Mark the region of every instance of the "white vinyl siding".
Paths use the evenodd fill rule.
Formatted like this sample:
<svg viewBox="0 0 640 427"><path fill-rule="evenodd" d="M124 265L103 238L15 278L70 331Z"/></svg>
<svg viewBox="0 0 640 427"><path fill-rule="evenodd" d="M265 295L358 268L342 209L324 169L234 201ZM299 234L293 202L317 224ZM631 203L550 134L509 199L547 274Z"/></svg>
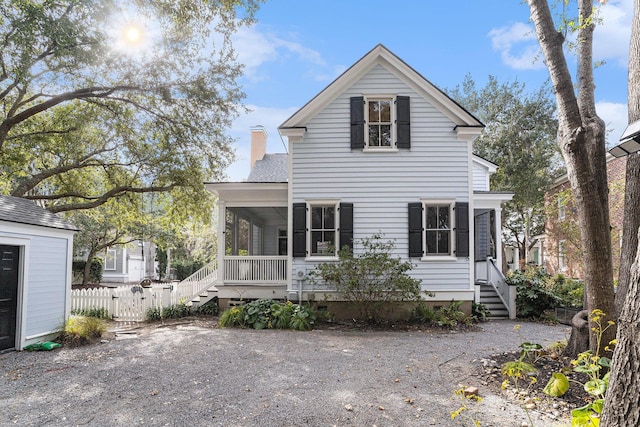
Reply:
<svg viewBox="0 0 640 427"><path fill-rule="evenodd" d="M293 161L292 202L304 202L310 199L339 199L353 204L354 250L358 251L358 240L382 232L385 239L395 239L396 255L408 261L408 220L407 203L430 199L450 199L460 202L469 202L469 165L468 142L457 139L454 123L429 102L381 65L377 65L306 124L307 128L303 141L291 144L291 153ZM389 93L411 97L411 149L379 153L350 149L350 97L368 93ZM472 290L469 262L467 257L440 262L417 262L411 274L423 282L424 287L433 290ZM300 259L294 259L294 266L311 266Z"/></svg>
<svg viewBox="0 0 640 427"><path fill-rule="evenodd" d="M473 164L473 191L490 191L489 184L489 173L486 167L485 167L475 162Z"/></svg>
<svg viewBox="0 0 640 427"><path fill-rule="evenodd" d="M26 329L25 333L27 337L54 330L64 324L65 303L68 290L66 273L67 263L67 249L68 240L62 238L42 237L32 237L30 248L29 281L27 299L28 304L26 316Z"/></svg>

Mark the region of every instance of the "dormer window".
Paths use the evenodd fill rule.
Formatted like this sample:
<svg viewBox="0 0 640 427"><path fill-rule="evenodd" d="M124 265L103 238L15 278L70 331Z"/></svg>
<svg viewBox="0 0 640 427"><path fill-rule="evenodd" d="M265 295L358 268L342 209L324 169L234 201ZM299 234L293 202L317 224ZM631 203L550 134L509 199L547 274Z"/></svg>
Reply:
<svg viewBox="0 0 640 427"><path fill-rule="evenodd" d="M410 97L406 96L376 95L350 97L351 127L351 150L360 149L366 151L394 150L399 149L410 149Z"/></svg>
<svg viewBox="0 0 640 427"><path fill-rule="evenodd" d="M392 142L392 110L393 100L390 98L372 98L367 100L367 113L366 121L368 129L366 144L367 148L395 148Z"/></svg>

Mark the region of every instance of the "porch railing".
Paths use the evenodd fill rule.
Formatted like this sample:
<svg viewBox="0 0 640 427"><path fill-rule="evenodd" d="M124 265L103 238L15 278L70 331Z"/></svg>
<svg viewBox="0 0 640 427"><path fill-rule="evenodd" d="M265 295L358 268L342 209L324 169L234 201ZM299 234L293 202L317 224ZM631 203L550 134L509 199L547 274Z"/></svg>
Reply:
<svg viewBox="0 0 640 427"><path fill-rule="evenodd" d="M226 256L224 259L224 274L223 281L226 283L230 282L243 283L282 283L286 282L287 276L287 256Z"/></svg>
<svg viewBox="0 0 640 427"><path fill-rule="evenodd" d="M506 278L493 259L489 257L486 262L486 278L487 284L493 287L496 293L507 310L508 310L510 319L515 319L516 314L515 299L515 288L512 290L506 281Z"/></svg>
<svg viewBox="0 0 640 427"><path fill-rule="evenodd" d="M217 279L217 262L214 261L207 264L193 274L174 286L174 292L172 292L172 303L175 304L186 301L190 301L204 291L214 286Z"/></svg>

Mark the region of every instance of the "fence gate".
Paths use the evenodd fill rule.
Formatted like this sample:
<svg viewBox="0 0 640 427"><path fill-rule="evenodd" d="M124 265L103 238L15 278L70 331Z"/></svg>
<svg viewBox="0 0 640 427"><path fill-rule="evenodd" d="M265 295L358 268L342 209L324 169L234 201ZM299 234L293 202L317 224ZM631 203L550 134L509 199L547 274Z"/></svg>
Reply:
<svg viewBox="0 0 640 427"><path fill-rule="evenodd" d="M112 294L112 308L111 312L114 320L121 321L144 321L146 309L145 298L146 300L144 289L140 286L133 286L129 288L125 287L116 288Z"/></svg>

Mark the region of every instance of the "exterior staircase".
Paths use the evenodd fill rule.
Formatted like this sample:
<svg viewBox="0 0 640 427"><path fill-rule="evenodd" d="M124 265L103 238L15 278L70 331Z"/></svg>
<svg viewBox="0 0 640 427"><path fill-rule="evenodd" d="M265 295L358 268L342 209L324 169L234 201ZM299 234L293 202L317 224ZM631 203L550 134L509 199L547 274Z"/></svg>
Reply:
<svg viewBox="0 0 640 427"><path fill-rule="evenodd" d="M491 258L487 258L485 261L476 264L476 293L478 302L486 307L490 312L489 317L493 319L515 319L516 315L515 298L515 288L508 285L505 277L500 269L496 266L495 261Z"/></svg>
<svg viewBox="0 0 640 427"><path fill-rule="evenodd" d="M484 305L490 311L489 318L494 319L505 319L509 318L509 311L507 307L500 298L496 290L484 280L478 280L475 285L480 287L480 296L479 303Z"/></svg>
<svg viewBox="0 0 640 427"><path fill-rule="evenodd" d="M182 281L174 284L174 289L172 293L172 304L186 303L189 306L197 307L203 305L217 297L218 291L215 285L217 278L217 262L213 261L200 269Z"/></svg>

